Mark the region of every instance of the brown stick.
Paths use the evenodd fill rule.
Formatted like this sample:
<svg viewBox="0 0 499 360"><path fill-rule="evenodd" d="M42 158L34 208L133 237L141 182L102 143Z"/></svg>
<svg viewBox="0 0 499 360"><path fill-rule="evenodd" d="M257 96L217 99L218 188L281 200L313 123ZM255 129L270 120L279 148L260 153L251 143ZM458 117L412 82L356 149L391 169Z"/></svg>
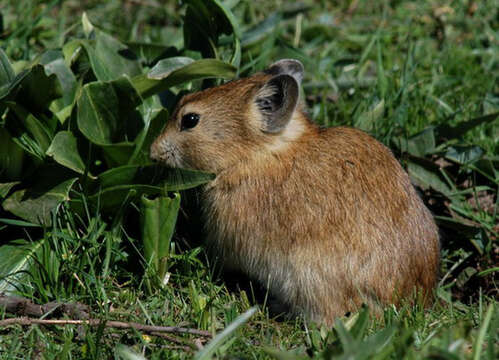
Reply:
<svg viewBox="0 0 499 360"><path fill-rule="evenodd" d="M43 305L39 305L34 303L28 299L22 297L12 296L7 296L0 293L0 308L4 306L6 312L24 316L41 317L51 312L76 317L83 319L89 319L89 307L79 303L65 303L51 302Z"/></svg>
<svg viewBox="0 0 499 360"><path fill-rule="evenodd" d="M139 331L149 333L157 332L191 334L206 337L212 337L211 333L207 331L189 328L172 326L158 326L146 325L133 322L125 322L109 320L91 319L80 320L68 319L69 320L61 319L39 319L23 317L16 318L12 318L0 320L0 327L16 324L25 325L39 324L40 325L59 325L63 326L68 325L81 325L98 326L102 324L107 327L123 329L128 329L132 328Z"/></svg>

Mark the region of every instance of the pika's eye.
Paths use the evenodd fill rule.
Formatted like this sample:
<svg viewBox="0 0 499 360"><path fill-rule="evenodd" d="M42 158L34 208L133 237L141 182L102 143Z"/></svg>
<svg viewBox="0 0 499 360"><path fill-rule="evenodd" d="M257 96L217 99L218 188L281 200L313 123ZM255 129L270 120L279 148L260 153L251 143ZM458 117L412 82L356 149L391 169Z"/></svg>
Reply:
<svg viewBox="0 0 499 360"><path fill-rule="evenodd" d="M200 118L199 114L193 113L190 113L183 115L181 120L180 129L181 131L195 127L198 123Z"/></svg>

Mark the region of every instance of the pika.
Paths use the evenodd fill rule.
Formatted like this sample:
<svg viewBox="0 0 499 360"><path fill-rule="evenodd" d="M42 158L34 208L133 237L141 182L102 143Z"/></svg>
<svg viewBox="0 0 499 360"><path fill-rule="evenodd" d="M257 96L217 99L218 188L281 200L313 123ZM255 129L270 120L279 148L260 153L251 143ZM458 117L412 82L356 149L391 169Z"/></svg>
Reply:
<svg viewBox="0 0 499 360"><path fill-rule="evenodd" d="M294 314L302 314L309 320L332 325L335 318L357 309L363 303L378 311L388 304L397 304L418 294L429 304L436 281L439 263L439 240L437 227L430 212L418 196L407 175L389 149L369 135L357 129L346 127L321 128L309 120L303 110L299 89L303 76L303 66L298 60L284 59L273 64L262 72L212 88L184 96L179 102L169 121L151 148L151 158L172 167L183 167L216 173L216 178L202 189L202 213L209 250L222 261L225 269L242 271L265 286L270 293Z"/></svg>

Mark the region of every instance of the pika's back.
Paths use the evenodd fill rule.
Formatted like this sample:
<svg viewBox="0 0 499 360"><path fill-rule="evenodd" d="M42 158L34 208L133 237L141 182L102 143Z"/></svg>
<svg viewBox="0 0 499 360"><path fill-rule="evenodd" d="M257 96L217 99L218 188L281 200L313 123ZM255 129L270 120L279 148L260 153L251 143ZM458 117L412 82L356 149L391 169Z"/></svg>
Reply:
<svg viewBox="0 0 499 360"><path fill-rule="evenodd" d="M431 215L415 192L406 174L387 148L359 130L348 128L331 128L302 138L286 151L243 162L220 174L205 192L205 216L209 233L209 243L227 267L242 270L270 287L273 293L298 312L305 308L312 319L330 323L334 317L355 309L363 302L375 309L384 304L395 303L418 292L428 301L436 281L439 252L438 232Z"/></svg>

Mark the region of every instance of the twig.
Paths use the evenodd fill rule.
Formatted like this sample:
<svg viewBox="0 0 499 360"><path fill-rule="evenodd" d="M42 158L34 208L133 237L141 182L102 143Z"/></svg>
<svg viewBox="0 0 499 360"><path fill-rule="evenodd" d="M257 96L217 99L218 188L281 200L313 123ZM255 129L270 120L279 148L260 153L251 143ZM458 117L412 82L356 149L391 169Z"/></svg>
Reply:
<svg viewBox="0 0 499 360"><path fill-rule="evenodd" d="M89 315L90 311L88 306L78 303L61 303L53 302L42 305L36 304L26 298L14 296L7 296L0 293L0 308L4 307L6 312L23 316L21 317L0 320L0 327L16 324L27 326L34 324L45 325L77 325L81 328L83 325L96 326L103 324L105 327L123 329L134 329L138 331L160 337L184 346L187 345L190 349L195 350L202 348L202 340L198 338L193 341L188 340L166 335L165 333L191 334L203 337L211 337L211 333L208 331L182 327L168 326L154 326L141 324L133 322L126 322L110 320L91 319ZM76 317L80 319L39 319L33 317L43 317L54 316L55 314L66 315L70 317Z"/></svg>
<svg viewBox="0 0 499 360"><path fill-rule="evenodd" d="M63 326L68 325L79 325L100 326L102 323L106 327L122 329L134 329L141 332L150 333L158 332L159 333L175 333L190 334L205 337L212 337L211 333L207 331L190 328L171 326L156 326L148 325L132 322L126 322L109 320L91 319L79 320L81 319L39 319L23 317L16 318L12 318L0 320L0 327L16 324L23 325L31 325L35 324L44 325L59 325Z"/></svg>
<svg viewBox="0 0 499 360"><path fill-rule="evenodd" d="M71 317L76 317L82 319L89 319L89 307L79 303L67 303L51 302L43 305L39 305L34 303L28 299L22 297L12 296L7 296L3 294L0 294L0 308L4 306L6 312L23 316L28 316L41 317L50 314L50 313L62 315L67 315Z"/></svg>

